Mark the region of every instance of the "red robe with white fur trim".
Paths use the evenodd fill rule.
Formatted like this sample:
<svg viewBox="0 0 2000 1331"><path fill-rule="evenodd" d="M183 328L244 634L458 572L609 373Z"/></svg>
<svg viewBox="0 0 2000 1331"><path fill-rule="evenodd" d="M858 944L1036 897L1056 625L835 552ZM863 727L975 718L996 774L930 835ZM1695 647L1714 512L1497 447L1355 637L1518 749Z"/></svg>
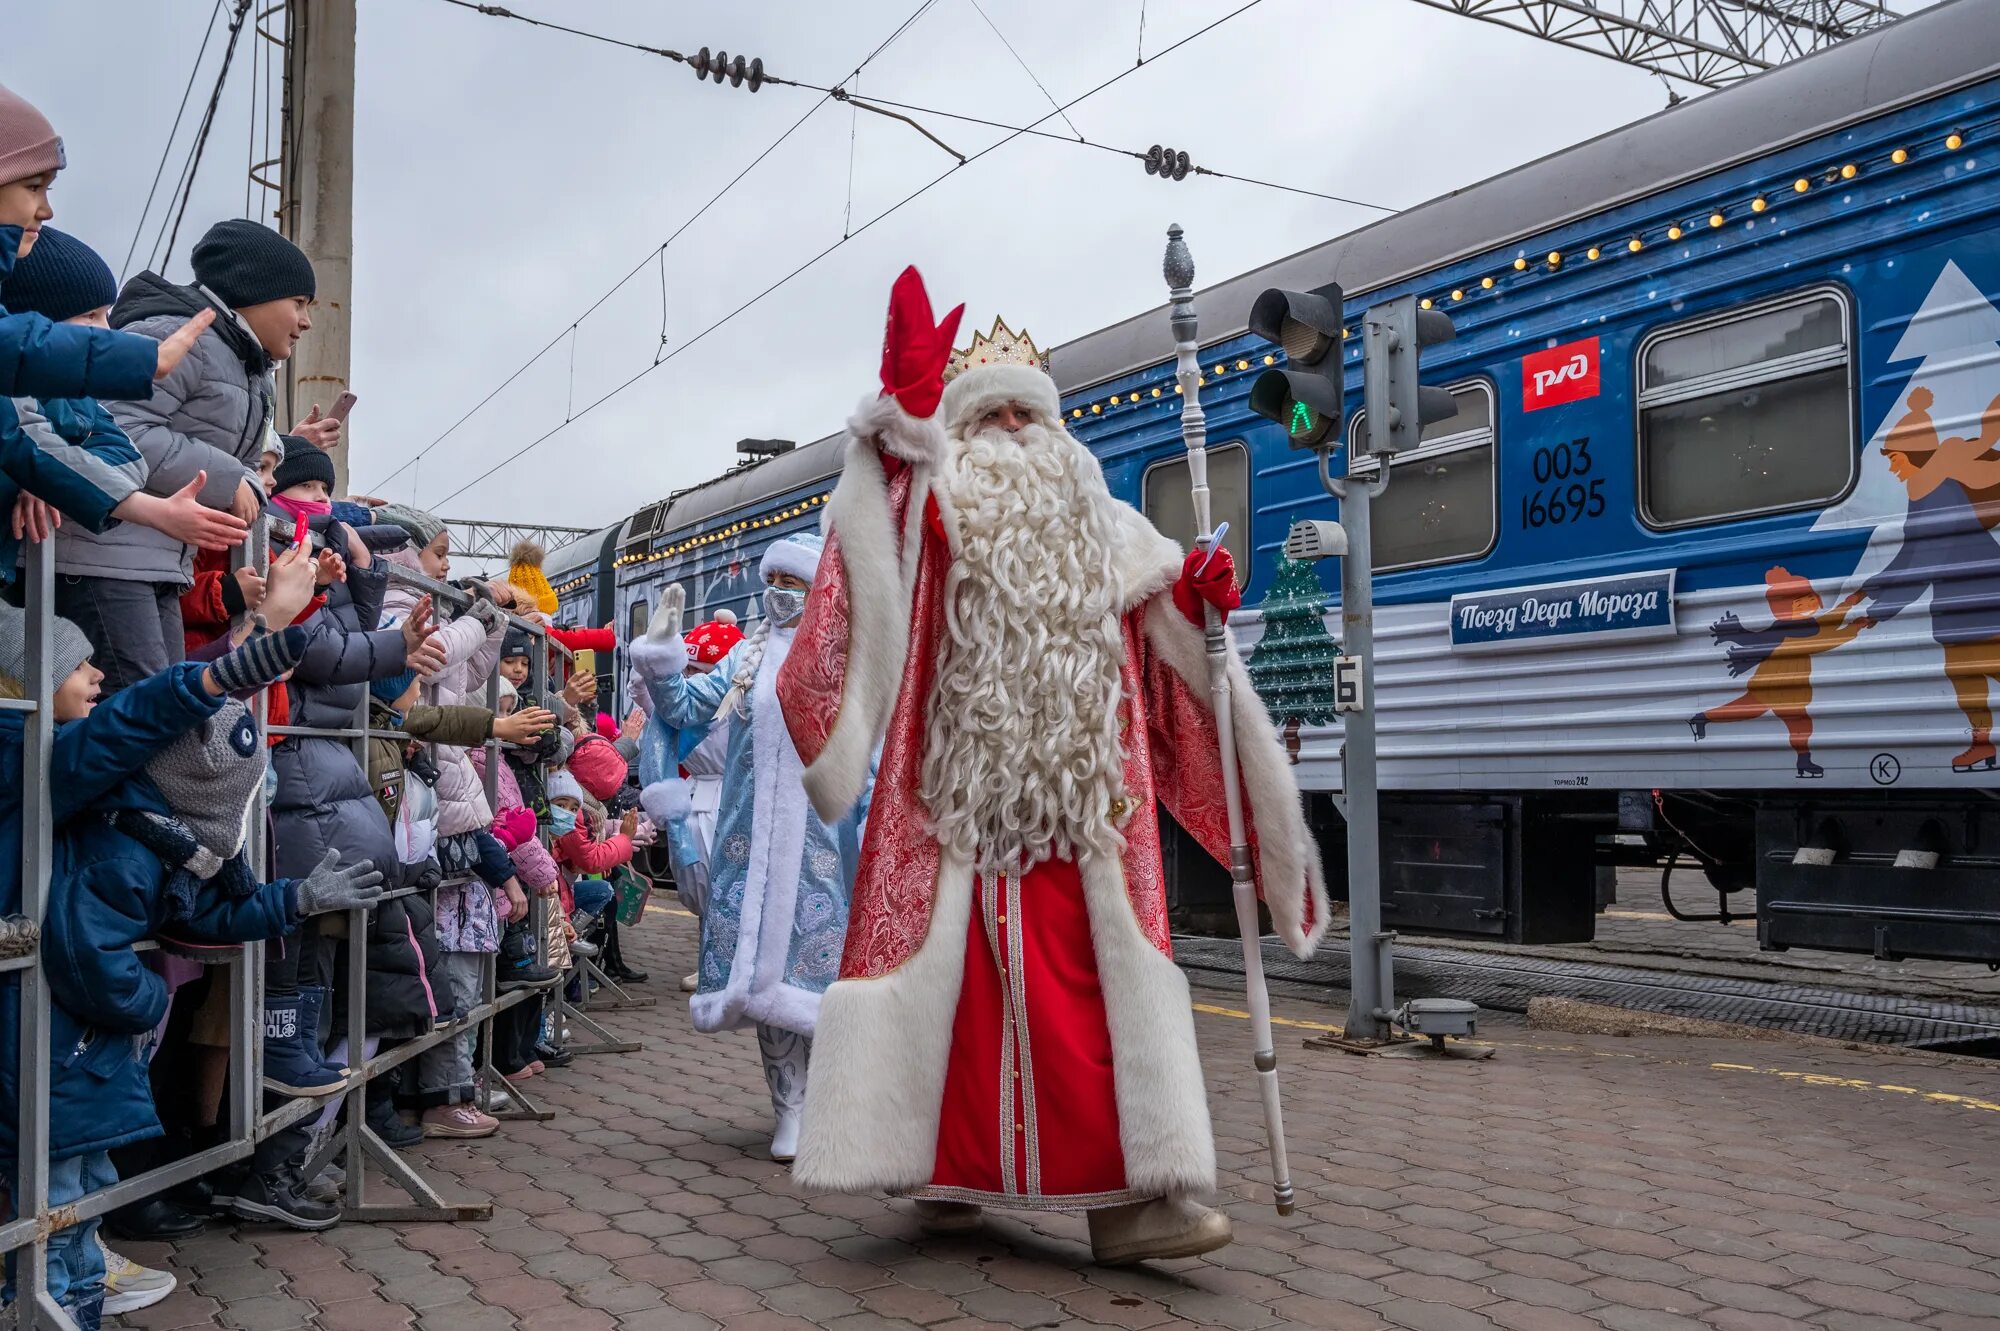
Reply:
<svg viewBox="0 0 2000 1331"><path fill-rule="evenodd" d="M1020 879L983 880L933 838L918 794L930 683L943 636L943 592L955 541L948 500L930 481L948 443L935 420L916 421L883 397L852 419L844 474L827 511L828 541L807 609L776 689L819 815L838 818L862 792L877 742L882 746L839 979L823 997L796 1176L806 1187L843 1191L896 1191L1000 1205L1078 1209L1214 1187L1214 1153L1186 983L1172 959L1157 823L1148 806L1157 797L1207 850L1226 863L1229 836L1202 634L1171 605L1182 552L1124 504L1115 557L1124 639L1125 788L1135 802L1121 857L1092 854L1035 866ZM1230 656L1237 744L1258 885L1279 935L1299 956L1311 954L1329 914L1320 864L1280 742L1233 651Z"/></svg>

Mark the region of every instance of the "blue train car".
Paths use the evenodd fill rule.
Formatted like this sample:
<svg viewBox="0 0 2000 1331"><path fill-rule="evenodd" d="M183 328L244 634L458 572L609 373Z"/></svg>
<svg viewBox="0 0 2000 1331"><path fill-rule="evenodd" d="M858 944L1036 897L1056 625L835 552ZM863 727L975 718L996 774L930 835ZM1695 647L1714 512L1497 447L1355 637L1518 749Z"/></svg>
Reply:
<svg viewBox="0 0 2000 1331"><path fill-rule="evenodd" d="M1844 946L1897 954L2000 958L2000 778L1992 720L2000 689L2000 175L2000 4L1961 0L1478 184L1199 294L1214 486L1254 598L1269 590L1285 531L1296 518L1338 516L1305 454L1247 407L1248 387L1278 352L1243 330L1261 289L1341 283L1349 301L1348 401L1361 403L1359 313L1369 302L1410 293L1452 316L1458 337L1425 353L1425 381L1453 390L1460 410L1399 458L1374 515L1377 676L1390 920L1404 927L1549 939L1588 933L1594 857L1622 828L1648 858L1677 854L1726 890L1756 884L1766 943ZM1182 540L1191 534L1164 308L1055 350L1070 427L1098 453L1115 488ZM1340 789L1338 728L1305 731L1299 770L1308 789ZM1259 633L1254 608L1237 625L1246 645Z"/></svg>
<svg viewBox="0 0 2000 1331"><path fill-rule="evenodd" d="M1413 293L1453 316L1458 338L1425 354L1425 380L1453 391L1460 409L1397 459L1374 516L1386 918L1398 928L1533 941L1588 937L1599 874L1616 861L1695 865L1724 893L1755 885L1764 942L2000 961L2000 777L1991 714L2000 697L2000 2L1955 1L1478 184L1199 293L1215 509L1247 583L1238 641L1254 651L1285 532L1300 517L1338 517L1306 454L1246 407L1250 384L1280 353L1246 332L1248 306L1264 287L1344 286L1352 326L1368 302ZM618 531L614 564L588 591L635 632L668 579L686 585L691 607L755 613L754 559L763 542L815 520L837 470L839 438L828 438L641 510ZM1194 534L1164 306L1054 349L1069 427L1101 457L1110 486L1181 541ZM1339 728L1306 727L1295 740L1332 872L1341 863ZM1169 840L1179 908L1226 912L1226 881L1177 837ZM1361 403L1359 336L1348 339L1349 404ZM1328 569L1328 632L1339 632Z"/></svg>

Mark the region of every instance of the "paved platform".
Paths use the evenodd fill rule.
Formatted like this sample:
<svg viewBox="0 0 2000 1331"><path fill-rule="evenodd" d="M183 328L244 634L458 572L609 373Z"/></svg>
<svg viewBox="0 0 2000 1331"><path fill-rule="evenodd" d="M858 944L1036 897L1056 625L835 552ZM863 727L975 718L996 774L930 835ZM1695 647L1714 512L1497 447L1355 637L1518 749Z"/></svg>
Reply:
<svg viewBox="0 0 2000 1331"><path fill-rule="evenodd" d="M1488 1062L1378 1060L1300 1047L1331 1016L1322 1006L1280 997L1280 1048L1300 1212L1283 1220L1268 1206L1259 1109L1250 1083L1247 1025L1230 990L1198 988L1197 1017L1237 1244L1209 1257L1114 1271L1091 1266L1080 1218L996 1216L982 1235L941 1241L920 1234L902 1202L799 1195L764 1153L768 1107L752 1035L697 1036L669 985L690 966L691 920L656 914L629 948L666 1005L609 1019L644 1050L588 1060L530 1083L562 1116L471 1144L426 1143L416 1154L446 1187L495 1199L495 1220L471 1225L345 1226L320 1236L222 1225L170 1252L133 1245L131 1256L171 1263L187 1283L167 1302L127 1319L133 1327L356 1331L632 1331L1034 1327L1404 1328L1408 1331L1653 1331L2000 1327L2000 1066L1931 1056L1717 1041L1554 1036L1511 1025L1481 1030L1500 1051Z"/></svg>

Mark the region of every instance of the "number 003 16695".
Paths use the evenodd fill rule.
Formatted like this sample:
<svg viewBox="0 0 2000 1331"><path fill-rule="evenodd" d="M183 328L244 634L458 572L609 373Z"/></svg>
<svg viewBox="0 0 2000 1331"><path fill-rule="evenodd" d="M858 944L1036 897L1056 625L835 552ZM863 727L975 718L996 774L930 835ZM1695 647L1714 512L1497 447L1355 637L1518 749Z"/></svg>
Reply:
<svg viewBox="0 0 2000 1331"><path fill-rule="evenodd" d="M1531 461L1537 489L1521 497L1521 524L1528 529L1559 525L1600 517L1606 509L1602 477L1590 475L1594 466L1588 437L1537 448Z"/></svg>

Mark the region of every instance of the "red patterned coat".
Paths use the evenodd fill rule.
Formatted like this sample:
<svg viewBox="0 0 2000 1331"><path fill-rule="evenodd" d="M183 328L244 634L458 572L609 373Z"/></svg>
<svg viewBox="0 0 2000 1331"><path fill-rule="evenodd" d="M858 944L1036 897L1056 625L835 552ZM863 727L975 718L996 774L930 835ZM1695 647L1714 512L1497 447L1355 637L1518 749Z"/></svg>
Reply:
<svg viewBox="0 0 2000 1331"><path fill-rule="evenodd" d="M807 1187L846 1191L925 1190L940 1171L939 1123L960 997L978 888L970 865L936 843L918 795L930 682L943 634L943 586L956 543L948 499L930 483L946 441L934 420L915 421L884 397L853 419L844 474L827 511L828 543L794 646L778 680L778 694L820 816L835 818L860 796L877 743L882 745L840 977L823 998L796 1177ZM1223 788L1201 633L1176 611L1168 592L1183 562L1180 550L1122 503L1115 559L1124 633L1125 787L1133 800L1121 858L1080 853L1077 864L1109 1042L1126 1196L1212 1188L1213 1147L1185 980L1172 960L1154 797L1219 860L1229 855ZM1328 915L1322 870L1280 742L1232 651L1233 711L1257 880L1280 938L1302 957L1316 946Z"/></svg>

